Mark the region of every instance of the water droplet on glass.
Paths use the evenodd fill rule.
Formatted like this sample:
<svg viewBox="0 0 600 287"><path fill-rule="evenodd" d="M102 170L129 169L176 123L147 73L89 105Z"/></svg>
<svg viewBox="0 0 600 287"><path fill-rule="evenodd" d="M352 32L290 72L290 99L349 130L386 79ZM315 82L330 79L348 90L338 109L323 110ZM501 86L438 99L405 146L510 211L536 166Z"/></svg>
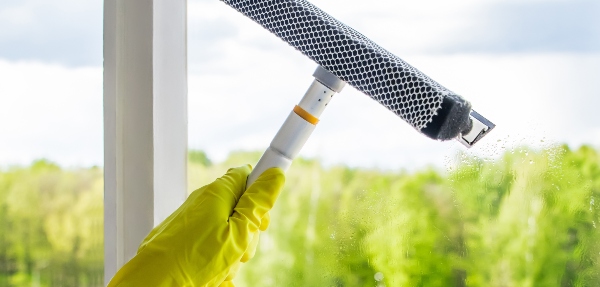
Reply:
<svg viewBox="0 0 600 287"><path fill-rule="evenodd" d="M374 276L374 278L376 281L380 281L383 280L384 277L382 273L381 272L377 272Z"/></svg>

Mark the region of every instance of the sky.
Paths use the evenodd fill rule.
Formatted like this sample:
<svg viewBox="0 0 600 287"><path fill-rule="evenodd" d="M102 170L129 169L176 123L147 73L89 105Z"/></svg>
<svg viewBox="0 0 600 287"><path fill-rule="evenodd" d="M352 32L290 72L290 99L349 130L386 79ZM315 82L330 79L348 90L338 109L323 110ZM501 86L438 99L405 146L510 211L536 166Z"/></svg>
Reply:
<svg viewBox="0 0 600 287"><path fill-rule="evenodd" d="M355 29L471 102L474 108L497 125L494 131L469 151L456 142L438 142L426 138L381 105L349 86L335 96L301 154L308 157L318 157L326 163L390 169L413 169L431 165L442 167L459 152L485 158L494 158L506 150L525 145L538 149L562 142L576 147L582 144L600 145L600 119L596 111L600 103L600 16L600 2L575 0L465 0L449 1L437 0L401 1L313 0L313 4ZM0 165L25 164L43 157L67 166L103 165L102 105L102 1L44 0L5 0L0 3L0 76ZM188 0L189 148L205 150L213 160L222 160L233 150L264 150L292 108L300 99L310 84L316 64L253 22L218 0Z"/></svg>

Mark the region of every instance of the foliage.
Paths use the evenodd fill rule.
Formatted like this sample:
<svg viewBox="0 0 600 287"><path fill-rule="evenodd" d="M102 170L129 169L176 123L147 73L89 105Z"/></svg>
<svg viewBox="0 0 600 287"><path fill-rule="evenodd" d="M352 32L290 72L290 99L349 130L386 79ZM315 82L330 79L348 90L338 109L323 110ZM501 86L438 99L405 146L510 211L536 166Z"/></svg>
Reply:
<svg viewBox="0 0 600 287"><path fill-rule="evenodd" d="M270 229L261 235L261 243L256 257L240 270L237 282L239 286L597 286L600 281L600 232L598 228L600 217L600 155L594 149L585 146L575 151L561 146L540 151L521 149L507 153L499 160L486 160L460 155L457 167L446 175L431 169L411 174L339 167L323 168L315 161L296 161L288 173L286 187L274 209Z"/></svg>
<svg viewBox="0 0 600 287"><path fill-rule="evenodd" d="M351 168L340 166L323 168L317 160L297 159L286 176L286 186L273 210L269 230L262 233L257 255L242 267L236 278L236 286L598 286L600 279L600 152L585 146L575 150L560 146L540 151L523 148L505 154L497 160L485 160L459 154L455 167L446 173L431 169L410 173ZM0 286L102 286L102 172L99 168L79 169L63 169L43 159L26 168L16 167L0 170ZM189 155L189 189L194 189L222 175L229 167L256 162L261 153L234 152L224 163L212 163L203 152L195 151Z"/></svg>
<svg viewBox="0 0 600 287"><path fill-rule="evenodd" d="M198 164L204 166L210 166L212 163L205 152L204 151L196 150L191 150L189 151L188 152L188 162L192 164Z"/></svg>
<svg viewBox="0 0 600 287"><path fill-rule="evenodd" d="M44 160L34 162L29 168L11 168L0 173L0 286L102 286L103 268L103 187L102 170L98 168L63 170L56 165Z"/></svg>

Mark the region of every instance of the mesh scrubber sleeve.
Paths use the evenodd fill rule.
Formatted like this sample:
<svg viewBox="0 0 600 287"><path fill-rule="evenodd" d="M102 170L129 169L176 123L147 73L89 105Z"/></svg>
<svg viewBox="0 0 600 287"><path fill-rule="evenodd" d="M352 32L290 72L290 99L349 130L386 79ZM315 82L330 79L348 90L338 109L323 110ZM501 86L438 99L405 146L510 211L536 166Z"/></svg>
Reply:
<svg viewBox="0 0 600 287"><path fill-rule="evenodd" d="M416 129L433 139L444 140L456 138L460 133L471 129L471 122L468 117L472 106L461 97L436 82L398 57L379 46L355 30L335 19L309 2L302 0L221 0L253 20L347 83L374 99L403 119Z"/></svg>

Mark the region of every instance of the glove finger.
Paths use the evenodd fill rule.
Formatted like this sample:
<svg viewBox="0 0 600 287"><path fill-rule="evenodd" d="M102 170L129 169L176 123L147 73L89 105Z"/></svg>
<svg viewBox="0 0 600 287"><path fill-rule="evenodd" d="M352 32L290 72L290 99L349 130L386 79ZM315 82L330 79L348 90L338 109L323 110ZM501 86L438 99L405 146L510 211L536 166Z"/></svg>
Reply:
<svg viewBox="0 0 600 287"><path fill-rule="evenodd" d="M229 281L230 282L234 279L238 272L240 268L242 263L238 262L237 262L233 265L232 265L227 276L225 280L225 282ZM232 285L225 285L228 286L234 286ZM231 284L233 284L232 282Z"/></svg>
<svg viewBox="0 0 600 287"><path fill-rule="evenodd" d="M202 200L208 197L213 202L212 207L218 207L215 211L220 218L222 216L227 218L231 215L234 208L244 193L247 178L251 171L251 166L247 165L243 166L229 169L225 175L217 179L206 187L206 196L198 197L198 200Z"/></svg>
<svg viewBox="0 0 600 287"><path fill-rule="evenodd" d="M267 212L263 217L261 220L260 226L259 229L261 231L266 231L270 223L270 212Z"/></svg>
<svg viewBox="0 0 600 287"><path fill-rule="evenodd" d="M257 246L259 242L260 232L256 232L253 236L252 240L248 248L240 260L243 263L247 262L254 257L254 256L256 252Z"/></svg>
<svg viewBox="0 0 600 287"><path fill-rule="evenodd" d="M261 224L261 220L265 215L273 206L282 189L285 182L285 177L283 171L279 168L271 168L262 173L257 179L243 194L238 202L229 221L237 225L239 231L245 230L247 232L256 232Z"/></svg>

